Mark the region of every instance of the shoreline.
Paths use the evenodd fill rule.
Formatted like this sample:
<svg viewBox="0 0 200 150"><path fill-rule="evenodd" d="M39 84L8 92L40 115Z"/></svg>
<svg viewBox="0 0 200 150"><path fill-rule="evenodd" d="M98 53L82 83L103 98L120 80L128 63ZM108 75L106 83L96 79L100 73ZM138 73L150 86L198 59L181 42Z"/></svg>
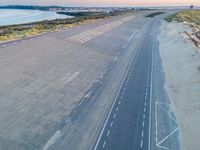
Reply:
<svg viewBox="0 0 200 150"><path fill-rule="evenodd" d="M127 11L125 12L117 12L106 14L108 13L104 13L96 15L91 15L87 16L70 18L62 19L58 19L46 21L41 21L30 23L21 24L17 25L1 26L0 27L0 44L3 44L20 40L23 40L29 38L40 36L44 34L47 34L56 32L72 28L76 27L80 25L91 23L96 21L100 19L111 18L109 17L121 15L126 15L132 12L133 11Z"/></svg>

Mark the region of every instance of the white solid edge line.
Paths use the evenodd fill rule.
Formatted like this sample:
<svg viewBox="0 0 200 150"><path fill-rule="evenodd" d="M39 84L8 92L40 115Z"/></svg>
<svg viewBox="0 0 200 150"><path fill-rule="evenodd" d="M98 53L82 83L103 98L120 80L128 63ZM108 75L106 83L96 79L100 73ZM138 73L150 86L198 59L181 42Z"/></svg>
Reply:
<svg viewBox="0 0 200 150"><path fill-rule="evenodd" d="M125 80L127 76L132 65L133 64L139 50L138 49L142 42L143 38L142 37L139 41L139 42L136 48L137 51L133 54L131 61L129 65L126 73L121 84L116 96L114 101L112 105L108 115L101 131L97 141L95 145L94 150L96 150L99 144L99 143L104 131L109 119L113 109L118 97L121 90L123 86Z"/></svg>
<svg viewBox="0 0 200 150"><path fill-rule="evenodd" d="M153 57L154 59L153 54L153 50L155 46L155 41L154 37L155 39L154 35L155 37L154 29L153 27L153 35L152 33L153 39L153 44L152 42L153 46L152 44L151 55L151 76L150 91L150 103L149 118L149 137L148 146L148 150L151 150L151 110L152 96L152 92L153 86L152 88L153 74Z"/></svg>

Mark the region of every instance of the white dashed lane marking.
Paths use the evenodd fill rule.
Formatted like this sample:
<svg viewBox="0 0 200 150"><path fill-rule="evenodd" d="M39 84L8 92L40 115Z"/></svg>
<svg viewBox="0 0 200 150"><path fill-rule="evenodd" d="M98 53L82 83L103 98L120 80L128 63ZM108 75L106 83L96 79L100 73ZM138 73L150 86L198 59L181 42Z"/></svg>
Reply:
<svg viewBox="0 0 200 150"><path fill-rule="evenodd" d="M114 122L112 121L110 125L110 127L112 127Z"/></svg>
<svg viewBox="0 0 200 150"><path fill-rule="evenodd" d="M107 142L106 140L105 140L102 147L104 148Z"/></svg>

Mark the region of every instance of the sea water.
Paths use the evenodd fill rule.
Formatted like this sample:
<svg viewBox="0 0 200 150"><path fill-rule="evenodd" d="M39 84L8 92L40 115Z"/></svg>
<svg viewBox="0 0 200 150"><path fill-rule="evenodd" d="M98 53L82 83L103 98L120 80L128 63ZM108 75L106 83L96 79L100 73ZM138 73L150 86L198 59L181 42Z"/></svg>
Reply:
<svg viewBox="0 0 200 150"><path fill-rule="evenodd" d="M0 26L8 25L19 24L34 22L38 21L47 20L59 19L70 18L71 16L64 15L60 14L58 14L54 11L49 11L31 10L26 10L8 9L0 9Z"/></svg>

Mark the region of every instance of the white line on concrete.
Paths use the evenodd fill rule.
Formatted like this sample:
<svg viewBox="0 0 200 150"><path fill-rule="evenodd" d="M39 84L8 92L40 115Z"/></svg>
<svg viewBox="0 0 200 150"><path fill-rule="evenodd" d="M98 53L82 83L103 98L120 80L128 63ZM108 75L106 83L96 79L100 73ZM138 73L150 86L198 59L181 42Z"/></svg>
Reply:
<svg viewBox="0 0 200 150"><path fill-rule="evenodd" d="M110 125L110 127L112 127L114 122L112 121Z"/></svg>
<svg viewBox="0 0 200 150"><path fill-rule="evenodd" d="M42 150L48 150L50 146L54 144L55 142L62 134L60 130L57 130L54 134L45 145Z"/></svg>
<svg viewBox="0 0 200 150"><path fill-rule="evenodd" d="M143 145L143 140L141 140L140 148L141 147L142 149Z"/></svg>
<svg viewBox="0 0 200 150"><path fill-rule="evenodd" d="M152 98L152 94L153 86L152 88L153 74L153 58L154 60L153 54L153 50L155 46L155 35L153 34L155 34L154 31L154 27L152 32L153 32L152 36L153 38L153 43L151 51L151 76L150 91L150 103L149 118L149 137L148 146L148 150L151 150L151 108Z"/></svg>
<svg viewBox="0 0 200 150"><path fill-rule="evenodd" d="M104 131L109 119L112 112L115 104L119 95L120 92L122 88L124 82L129 72L131 67L135 62L135 58L137 55L139 50L137 49L141 46L142 42L143 39L140 39L139 43L136 48L137 51L136 51L132 57L132 58L129 65L126 73L125 74L122 82L119 89L114 101L112 105L108 115L104 123L102 130L101 129L100 134L95 145L94 150L96 150L99 144L99 143Z"/></svg>
<svg viewBox="0 0 200 150"><path fill-rule="evenodd" d="M123 90L124 90L125 92L126 88L125 86Z"/></svg>
<svg viewBox="0 0 200 150"><path fill-rule="evenodd" d="M143 114L143 119L145 119L145 114Z"/></svg>
<svg viewBox="0 0 200 150"><path fill-rule="evenodd" d="M144 130L142 130L141 136L143 139L144 134Z"/></svg>
<svg viewBox="0 0 200 150"><path fill-rule="evenodd" d="M106 144L107 141L105 140L102 147L104 148Z"/></svg>
<svg viewBox="0 0 200 150"><path fill-rule="evenodd" d="M114 120L116 117L116 112L113 117Z"/></svg>
<svg viewBox="0 0 200 150"><path fill-rule="evenodd" d="M116 112L117 112L119 108L117 106L116 108Z"/></svg>
<svg viewBox="0 0 200 150"><path fill-rule="evenodd" d="M107 135L108 137L110 133L110 129L109 131L108 129Z"/></svg>

